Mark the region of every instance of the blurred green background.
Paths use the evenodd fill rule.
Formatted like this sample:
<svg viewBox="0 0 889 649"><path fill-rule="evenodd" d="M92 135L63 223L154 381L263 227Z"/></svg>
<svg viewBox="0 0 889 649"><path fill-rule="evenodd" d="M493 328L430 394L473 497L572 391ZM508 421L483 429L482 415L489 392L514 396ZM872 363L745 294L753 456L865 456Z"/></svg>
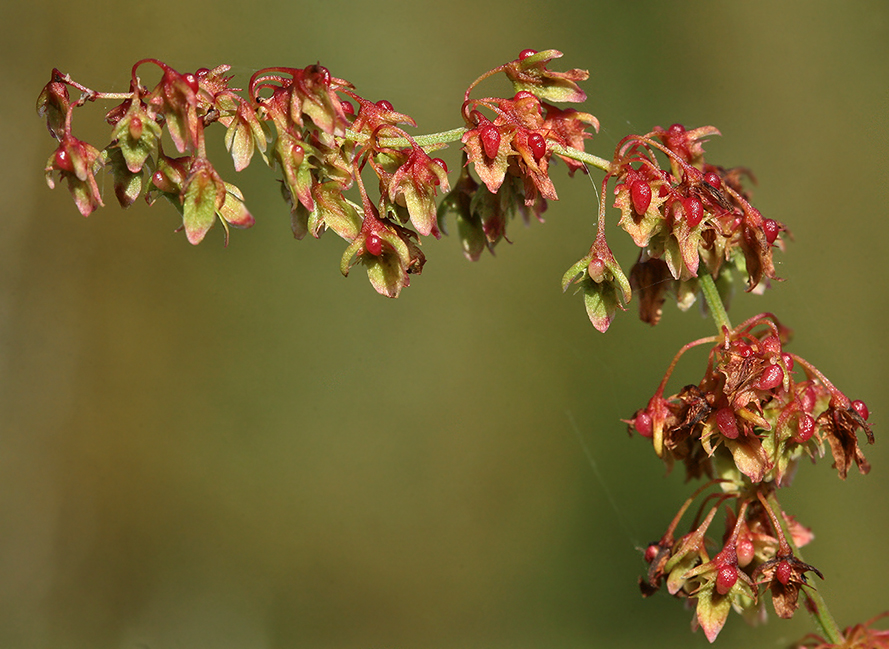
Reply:
<svg viewBox="0 0 889 649"><path fill-rule="evenodd" d="M595 199L587 181L553 170L561 201L550 205L546 224L513 225L513 242L474 265L464 260L455 237L426 243L427 269L396 302L375 295L360 267L346 280L337 271L344 244L334 235L295 243L272 174L258 163L237 177L220 155L219 169L243 189L258 224L223 248L219 227L196 249L175 233L177 214L164 204L119 210L107 185L106 208L83 220L65 189L47 190L41 169L54 147L33 105L53 66L94 88L126 92L131 64L155 56L184 71L229 62L242 86L258 67L321 62L372 100L387 98L429 132L458 126L462 91L478 74L531 48L566 52L556 69L589 68L587 109L604 125L587 149L607 158L623 135L669 124L716 125L725 136L708 144L708 161L752 167L759 179L755 204L790 227L796 241L778 260L782 282L762 296L740 295L731 309L735 321L769 309L797 331L792 349L815 363L844 391L869 403L879 443L866 449L874 471L839 482L828 460L803 468L782 500L818 537L804 555L825 573L824 591L841 625L862 621L889 607L885 538L889 532L885 238L889 187L886 174L889 5L883 0L701 2L395 2L67 2L39 0L5 7L0 46L3 218L0 259L0 646L21 648L474 647L705 646L703 634L688 632L692 613L664 594L643 601L635 583L644 566L637 548L659 536L691 489L679 471L667 477L649 447L618 422L646 402L672 356L685 341L711 332L711 322L667 304L663 323L654 331L627 313L602 337L589 326L579 297L559 293L560 274L588 249ZM803 614L752 629L733 614L718 641L721 647L782 647L811 629ZM101 105L78 110L75 132L102 147L108 138ZM615 233L614 245L626 269L633 261L630 245ZM681 365L676 385L699 380L699 365Z"/></svg>

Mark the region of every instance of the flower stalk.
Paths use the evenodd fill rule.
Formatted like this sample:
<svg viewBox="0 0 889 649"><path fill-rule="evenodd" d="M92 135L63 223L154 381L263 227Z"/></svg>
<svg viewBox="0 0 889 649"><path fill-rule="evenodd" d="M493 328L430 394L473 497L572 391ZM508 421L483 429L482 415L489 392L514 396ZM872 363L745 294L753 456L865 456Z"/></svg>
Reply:
<svg viewBox="0 0 889 649"><path fill-rule="evenodd" d="M733 327L727 312L728 288L739 275L750 292L778 281L773 256L789 239L784 224L763 216L750 200L751 171L709 162L703 144L720 133L713 125L687 129L680 123L623 138L609 159L586 152L585 145L599 130L597 117L568 106L587 100L578 83L589 78L587 70L552 71L549 66L562 52L525 50L514 59L485 72L469 85L456 112L464 124L449 130L414 136L415 121L386 100L371 101L318 63L303 68L269 67L253 74L244 92L232 86L228 65L182 73L156 59L141 60L132 67L130 93L98 93L54 69L36 105L57 145L44 168L49 186L65 179L78 210L86 217L103 204L97 173L108 168L119 204L126 208L141 197L151 204L161 196L176 208L188 242L198 244L218 222L228 243L229 227L248 228L256 223L239 188L225 180L207 155L206 137L215 123L225 129L224 141L237 173L259 158L278 175L294 238L320 237L330 229L345 242L339 268L343 275L362 264L375 291L396 299L426 264L422 241L445 234L454 222L464 255L473 262L508 238L508 225L517 216L539 219L558 196L551 170L559 159L570 174L603 171L596 209L596 231L590 249L562 275L562 288L579 291L590 322L603 334L636 297L640 320L658 325L668 295L683 312L703 298L719 333L682 346L646 406L625 421L629 431L647 439L668 468L681 463L689 479L708 479L683 505L662 537L644 552L647 571L639 586L646 598L664 586L670 595L695 601L695 624L714 642L732 611L761 618L767 592L778 617L791 618L803 596L827 648L846 641L810 579L820 571L803 562L798 549L813 539L812 533L781 509L777 489L789 487L800 460L832 454L840 479L854 466L864 475L870 467L859 445L859 436L874 443L867 406L842 394L812 363L785 349L792 333L771 313L758 314ZM104 116L112 128L111 141L101 150L73 136L73 111L98 100L122 102ZM670 395L667 386L684 351L700 345L711 345L701 380ZM639 250L627 274L605 238L610 195L619 225ZM499 73L510 79L514 95L506 97L472 96L483 81ZM429 155L450 145L461 148L461 163L454 183L444 161ZM136 73L143 64L159 68L163 76L154 88L145 87ZM703 501L686 534L678 528L693 500ZM883 637L865 625L855 625L845 636ZM69 88L81 94L72 102Z"/></svg>

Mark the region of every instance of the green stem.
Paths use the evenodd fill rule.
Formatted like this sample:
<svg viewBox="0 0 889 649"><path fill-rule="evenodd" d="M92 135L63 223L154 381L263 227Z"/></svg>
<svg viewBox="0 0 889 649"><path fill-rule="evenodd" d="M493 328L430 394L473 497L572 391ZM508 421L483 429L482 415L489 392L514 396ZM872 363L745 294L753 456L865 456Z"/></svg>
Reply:
<svg viewBox="0 0 889 649"><path fill-rule="evenodd" d="M414 141L422 147L430 147L451 142L459 141L467 130L464 126L447 131L413 137ZM411 145L409 141L405 138L391 138L383 137L379 139L380 145L389 148L407 147ZM369 136L346 129L346 138L361 144L368 142Z"/></svg>
<svg viewBox="0 0 889 649"><path fill-rule="evenodd" d="M701 288L712 317L718 329L722 332L723 327L730 330L732 327L721 298L711 275L705 271L698 276L699 285Z"/></svg>
<svg viewBox="0 0 889 649"><path fill-rule="evenodd" d="M580 161L606 172L610 172L612 164L611 161L571 148L563 147L560 145L553 145L551 150L559 155Z"/></svg>
<svg viewBox="0 0 889 649"><path fill-rule="evenodd" d="M611 171L611 161L582 151L556 144L551 147L553 152L562 156L580 161L606 172ZM468 130L465 126L446 131L418 136L413 138L422 148L431 147L461 140L462 136ZM410 146L410 142L404 138L390 138L382 137L379 141L382 146L392 148L405 147ZM366 143L369 138L367 135L355 132L347 129L345 137L360 144Z"/></svg>
<svg viewBox="0 0 889 649"><path fill-rule="evenodd" d="M829 610L825 601L814 585L800 589L810 602L807 607L818 630L829 643L840 646L844 641L844 636ZM774 492L767 497L769 505L775 513L784 534L785 539L792 549L795 557L800 561L804 561L799 549L795 544Z"/></svg>

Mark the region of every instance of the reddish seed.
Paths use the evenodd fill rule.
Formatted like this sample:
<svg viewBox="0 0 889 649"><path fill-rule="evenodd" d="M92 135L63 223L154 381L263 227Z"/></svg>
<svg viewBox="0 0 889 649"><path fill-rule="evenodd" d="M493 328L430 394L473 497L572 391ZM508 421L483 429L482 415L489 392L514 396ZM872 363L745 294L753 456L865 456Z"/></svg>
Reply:
<svg viewBox="0 0 889 649"><path fill-rule="evenodd" d="M331 81L331 75L329 71L326 67L318 65L314 65L310 67L312 72L313 72L319 76L324 84L329 86Z"/></svg>
<svg viewBox="0 0 889 649"><path fill-rule="evenodd" d="M736 546L736 548L738 563L741 567L748 565L753 559L755 555L755 546L749 534L744 534L739 536Z"/></svg>
<svg viewBox="0 0 889 649"><path fill-rule="evenodd" d="M700 200L693 196L683 200L683 205L685 209L685 216L688 226L693 229L700 223L704 215L704 209Z"/></svg>
<svg viewBox="0 0 889 649"><path fill-rule="evenodd" d="M653 422L651 416L645 411L641 411L636 416L634 420L634 428L641 436L649 438L652 436L653 430Z"/></svg>
<svg viewBox="0 0 889 649"><path fill-rule="evenodd" d="M176 191L175 187L168 179L164 173L160 171L156 171L152 176L152 183L160 190L167 193L172 193Z"/></svg>
<svg viewBox="0 0 889 649"><path fill-rule="evenodd" d="M770 335L762 340L763 347L768 353L772 354L776 354L781 353L781 345L780 341L776 336Z"/></svg>
<svg viewBox="0 0 889 649"><path fill-rule="evenodd" d="M802 404L803 409L808 412L812 412L814 410L816 403L816 394L814 389L810 383L805 389L800 396L800 400Z"/></svg>
<svg viewBox="0 0 889 649"><path fill-rule="evenodd" d="M199 89L198 81L195 75L191 73L186 73L188 74L182 75L182 78L193 92L197 93Z"/></svg>
<svg viewBox="0 0 889 649"><path fill-rule="evenodd" d="M522 90L516 93L513 98L514 101L517 101L528 98L536 98L536 96L530 92Z"/></svg>
<svg viewBox="0 0 889 649"><path fill-rule="evenodd" d="M389 101L385 100L381 100L376 102L376 106L384 110L389 111L393 111L393 105Z"/></svg>
<svg viewBox="0 0 889 649"><path fill-rule="evenodd" d="M546 143L542 135L533 131L528 137L528 144L535 161L539 162L546 152Z"/></svg>
<svg viewBox="0 0 889 649"><path fill-rule="evenodd" d="M143 130L143 126L141 118L137 115L134 115L131 119L128 125L128 129L130 137L134 140L140 140Z"/></svg>
<svg viewBox="0 0 889 649"><path fill-rule="evenodd" d="M489 124L479 128L479 136L481 140L486 157L492 160L496 158L500 147L501 137L499 131L495 126Z"/></svg>
<svg viewBox="0 0 889 649"><path fill-rule="evenodd" d="M631 198L635 212L640 215L645 214L651 202L652 196L651 186L646 182L639 180L635 180L630 186L630 192Z"/></svg>
<svg viewBox="0 0 889 649"><path fill-rule="evenodd" d="M761 390L772 390L783 383L784 375L783 369L778 365L769 365L762 373L756 382L754 387Z"/></svg>
<svg viewBox="0 0 889 649"><path fill-rule="evenodd" d="M763 222L763 229L768 243L772 245L777 238L781 228L780 224L776 221L772 219L765 219Z"/></svg>
<svg viewBox="0 0 889 649"><path fill-rule="evenodd" d="M601 284L605 279L605 275L607 268L605 263L600 257L594 257L589 263L587 268L590 278L596 283Z"/></svg>
<svg viewBox="0 0 889 649"><path fill-rule="evenodd" d="M793 440L799 443L804 443L812 437L815 429L815 421L809 414L804 414L799 417L797 427L797 434Z"/></svg>
<svg viewBox="0 0 889 649"><path fill-rule="evenodd" d="M716 589L719 594L724 595L728 593L738 580L737 567L730 565L721 565L717 572L716 585Z"/></svg>
<svg viewBox="0 0 889 649"><path fill-rule="evenodd" d="M61 148L56 151L54 158L55 158L54 166L59 169L68 172L73 172L74 170L73 163L66 149Z"/></svg>
<svg viewBox="0 0 889 649"><path fill-rule="evenodd" d="M644 556L646 563L650 563L655 560L655 559L659 553L660 549L658 544L653 543L647 547Z"/></svg>
<svg viewBox="0 0 889 649"><path fill-rule="evenodd" d="M685 127L680 124L676 123L671 125L668 130L668 134L675 136L682 135L686 132Z"/></svg>
<svg viewBox="0 0 889 649"><path fill-rule="evenodd" d="M349 101L345 100L341 100L341 107L343 111L346 115L355 115L354 106Z"/></svg>
<svg viewBox="0 0 889 649"><path fill-rule="evenodd" d="M519 56L519 60L523 60L537 53L537 51L532 49L525 49L520 52Z"/></svg>
<svg viewBox="0 0 889 649"><path fill-rule="evenodd" d="M716 420L717 426L722 434L729 439L735 439L740 435L735 417L734 412L731 408L726 407L718 410L716 414Z"/></svg>
<svg viewBox="0 0 889 649"><path fill-rule="evenodd" d="M742 341L735 341L732 346L734 351L739 355L744 358L749 358L753 353L752 347L746 343Z"/></svg>
<svg viewBox="0 0 889 649"><path fill-rule="evenodd" d="M786 368L789 372L793 370L795 364L792 356L784 351L781 356Z"/></svg>
<svg viewBox="0 0 889 649"><path fill-rule="evenodd" d="M448 172L448 168L446 164L443 160L439 158L436 158L431 161L436 164L443 169L446 174Z"/></svg>
<svg viewBox="0 0 889 649"><path fill-rule="evenodd" d="M775 576L781 584L786 585L790 581L793 571L790 565L787 561L781 561L778 565L775 572Z"/></svg>
<svg viewBox="0 0 889 649"><path fill-rule="evenodd" d="M717 189L721 187L722 182L720 177L717 173L713 172L709 172L704 175L704 182L705 182L712 187Z"/></svg>
<svg viewBox="0 0 889 649"><path fill-rule="evenodd" d="M863 419L867 420L869 417L869 411L866 405L863 401L859 400L854 400L851 404L853 408Z"/></svg>
<svg viewBox="0 0 889 649"><path fill-rule="evenodd" d="M368 253L374 256L379 256L382 252L382 240L376 233L372 233L365 239L365 248Z"/></svg>

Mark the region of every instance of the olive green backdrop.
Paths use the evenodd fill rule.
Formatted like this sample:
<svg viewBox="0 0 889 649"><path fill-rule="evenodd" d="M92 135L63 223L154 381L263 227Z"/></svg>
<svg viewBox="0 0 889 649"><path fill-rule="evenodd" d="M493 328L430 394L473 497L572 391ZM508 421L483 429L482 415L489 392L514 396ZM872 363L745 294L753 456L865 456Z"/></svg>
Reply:
<svg viewBox="0 0 889 649"><path fill-rule="evenodd" d="M3 224L0 257L0 646L25 648L556 647L706 646L703 634L688 632L692 613L664 594L642 601L635 582L644 566L636 548L659 536L692 487L664 471L648 446L618 422L646 402L675 351L687 340L712 332L710 321L667 305L663 324L652 330L625 313L604 337L590 327L578 296L560 294L559 277L589 246L596 201L587 180L553 172L562 201L550 205L546 224L513 225L513 241L474 265L464 260L454 237L426 243L429 264L396 302L376 296L359 267L347 280L337 270L344 244L334 235L296 243L272 173L257 163L237 177L220 155L219 169L243 188L258 224L223 248L219 227L197 248L187 245L169 205L119 210L107 186L107 207L83 220L64 189L47 190L41 170L54 145L33 108L54 66L96 89L126 91L131 64L155 56L184 71L229 62L242 85L261 66L323 64L371 99L386 98L428 132L458 126L461 95L472 78L528 48L564 50L559 66L589 68L585 109L600 117L604 130L587 148L608 158L620 137L655 126L716 124L725 135L708 146L710 161L751 167L759 177L756 206L790 226L796 242L778 260L783 282L762 296L739 296L731 312L735 320L772 310L797 332L792 349L814 362L844 391L869 403L879 443L866 449L875 469L841 483L827 461L803 468L783 500L818 536L804 556L825 573L824 590L841 624L857 623L889 607L885 537L889 534L885 242L889 192L886 173L889 6L883 1L587 2L205 2L156 0L149 3L34 1L4 8L0 42ZM752 629L733 614L718 641L722 647L782 647L810 629L804 613ZM78 133L104 146L103 106L78 110ZM700 370L692 361L681 368L677 383L698 381ZM633 251L615 231L615 247L628 269Z"/></svg>

